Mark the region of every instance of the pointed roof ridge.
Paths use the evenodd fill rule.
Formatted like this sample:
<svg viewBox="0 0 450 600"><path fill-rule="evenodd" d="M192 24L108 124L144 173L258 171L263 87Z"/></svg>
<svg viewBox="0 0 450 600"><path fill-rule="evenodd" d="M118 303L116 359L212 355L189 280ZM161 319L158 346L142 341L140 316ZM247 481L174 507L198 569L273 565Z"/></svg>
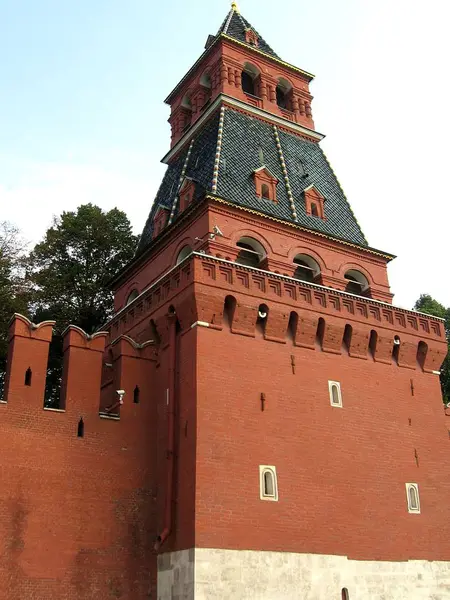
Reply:
<svg viewBox="0 0 450 600"><path fill-rule="evenodd" d="M256 35L258 39L258 50L270 56L280 59L280 58L254 27L240 13L235 2L233 2L232 7L223 22L216 35L216 39L221 35L225 35L234 39L251 47L254 47L247 42L246 34L246 30L251 29Z"/></svg>

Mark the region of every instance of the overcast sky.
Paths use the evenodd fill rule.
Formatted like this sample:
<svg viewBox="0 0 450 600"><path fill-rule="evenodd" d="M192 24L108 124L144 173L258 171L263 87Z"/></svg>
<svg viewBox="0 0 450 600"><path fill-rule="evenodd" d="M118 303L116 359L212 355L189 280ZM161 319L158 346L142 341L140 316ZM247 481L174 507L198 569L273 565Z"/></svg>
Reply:
<svg viewBox="0 0 450 600"><path fill-rule="evenodd" d="M30 242L39 241L54 216L90 201L106 209L116 206L125 211L140 234L164 171L159 161L169 148L168 108L162 101L201 53L208 34L216 32L230 7L226 0L173 0L167 3L150 0L0 0L0 220L13 220ZM240 10L283 59L317 75L312 85L314 117L317 129L328 137L321 142L371 246L398 255L388 270L395 304L410 308L421 293L428 293L450 307L450 281L448 265L449 195L446 177L449 171L450 103L449 99L450 3L446 0L318 0L286 0L279 2L260 0L240 0Z"/></svg>

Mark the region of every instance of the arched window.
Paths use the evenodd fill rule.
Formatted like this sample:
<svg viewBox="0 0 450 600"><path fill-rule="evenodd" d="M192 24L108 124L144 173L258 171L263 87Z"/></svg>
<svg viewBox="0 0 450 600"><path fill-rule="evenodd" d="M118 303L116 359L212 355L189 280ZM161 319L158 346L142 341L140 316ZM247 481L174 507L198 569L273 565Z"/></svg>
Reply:
<svg viewBox="0 0 450 600"><path fill-rule="evenodd" d="M84 422L82 418L80 418L77 429L77 437L82 438L84 437Z"/></svg>
<svg viewBox="0 0 450 600"><path fill-rule="evenodd" d="M276 100L277 104L280 108L290 110L290 98L289 98L292 87L290 83L287 80L280 78L277 85L276 90Z"/></svg>
<svg viewBox="0 0 450 600"><path fill-rule="evenodd" d="M29 366L25 373L25 380L24 382L25 386L31 386L32 376L32 371L30 367Z"/></svg>
<svg viewBox="0 0 450 600"><path fill-rule="evenodd" d="M339 382L329 381L329 385L330 403L333 407L342 407L342 398L340 384Z"/></svg>
<svg viewBox="0 0 450 600"><path fill-rule="evenodd" d="M261 304L258 309L256 324L256 330L260 335L264 335L268 316L269 312L269 307L265 304Z"/></svg>
<svg viewBox="0 0 450 600"><path fill-rule="evenodd" d="M417 361L419 365L422 369L423 370L425 366L425 363L428 350L428 346L425 342L421 341L420 341L418 345L417 356Z"/></svg>
<svg viewBox="0 0 450 600"><path fill-rule="evenodd" d="M270 193L269 186L266 184L262 184L261 191L262 198L268 199L272 199L270 197Z"/></svg>
<svg viewBox="0 0 450 600"><path fill-rule="evenodd" d="M140 389L138 385L136 385L136 386L133 393L133 401L135 404L139 404L140 400Z"/></svg>
<svg viewBox="0 0 450 600"><path fill-rule="evenodd" d="M262 245L255 239L248 237L243 237L237 242L237 246L240 250L236 260L237 263L247 266L254 267L258 267L266 254Z"/></svg>
<svg viewBox="0 0 450 600"><path fill-rule="evenodd" d="M184 110L184 118L183 129L181 130L185 131L190 125L192 121L192 105L190 97L187 94L183 99L181 105Z"/></svg>
<svg viewBox="0 0 450 600"><path fill-rule="evenodd" d="M184 260L190 255L192 254L192 250L190 246L186 244L181 250L178 255L176 260L176 264L180 263Z"/></svg>
<svg viewBox="0 0 450 600"><path fill-rule="evenodd" d="M366 297L370 297L370 290L369 283L366 277L360 272L352 269L347 271L344 276L347 281L346 292Z"/></svg>
<svg viewBox="0 0 450 600"><path fill-rule="evenodd" d="M418 484L412 483L407 483L406 486L407 497L408 507L408 512L413 513L420 513L420 504L419 495Z"/></svg>
<svg viewBox="0 0 450 600"><path fill-rule="evenodd" d="M321 283L320 274L320 268L317 262L311 257L307 255L299 254L294 259L294 263L295 269L293 277L299 280L312 283Z"/></svg>
<svg viewBox="0 0 450 600"><path fill-rule="evenodd" d="M223 320L224 325L230 330L232 326L234 314L236 306L236 299L232 296L228 295L225 299L224 307Z"/></svg>
<svg viewBox="0 0 450 600"><path fill-rule="evenodd" d="M378 335L376 331L375 330L371 330L370 334L369 343L369 352L372 358L375 359L376 354L376 350L378 339Z"/></svg>
<svg viewBox="0 0 450 600"><path fill-rule="evenodd" d="M270 466L262 465L260 468L260 498L264 500L278 501L278 491L277 484L276 469L274 466Z"/></svg>
<svg viewBox="0 0 450 600"><path fill-rule="evenodd" d="M242 89L245 93L254 96L259 97L258 82L259 72L257 68L253 65L249 63L245 63L244 68L241 75Z"/></svg>
<svg viewBox="0 0 450 600"><path fill-rule="evenodd" d="M209 73L203 73L203 74L200 79L200 84L203 88L204 94L204 102L202 107L200 108L204 108L208 103L211 97L212 91L212 86L211 77Z"/></svg>
<svg viewBox="0 0 450 600"><path fill-rule="evenodd" d="M246 94L255 95L255 84L253 78L250 74L243 70L242 75L242 88L243 90Z"/></svg>
<svg viewBox="0 0 450 600"><path fill-rule="evenodd" d="M134 289L135 290L132 290L128 296L126 303L127 305L134 301L139 295L139 294L138 290Z"/></svg>
<svg viewBox="0 0 450 600"><path fill-rule="evenodd" d="M349 600L349 593L347 588L343 588L342 591L342 600Z"/></svg>

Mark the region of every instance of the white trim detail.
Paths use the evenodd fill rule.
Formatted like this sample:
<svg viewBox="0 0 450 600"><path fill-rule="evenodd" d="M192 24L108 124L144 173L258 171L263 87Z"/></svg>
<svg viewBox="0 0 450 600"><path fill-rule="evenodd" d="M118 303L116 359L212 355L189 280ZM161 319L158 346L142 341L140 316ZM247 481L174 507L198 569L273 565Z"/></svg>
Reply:
<svg viewBox="0 0 450 600"><path fill-rule="evenodd" d="M408 512L412 514L420 514L420 507L419 488L417 483L405 483L406 491ZM415 496L415 498L412 497Z"/></svg>
<svg viewBox="0 0 450 600"><path fill-rule="evenodd" d="M276 466L263 465L259 465L260 481L260 499L267 501L278 501L278 490L276 470ZM271 485L272 489L269 489Z"/></svg>
<svg viewBox="0 0 450 600"><path fill-rule="evenodd" d="M432 375L433 374L440 376L441 375L441 371L432 371Z"/></svg>
<svg viewBox="0 0 450 600"><path fill-rule="evenodd" d="M336 407L343 408L342 397L340 383L335 381L328 381L329 393L330 399L330 403L332 407ZM333 394L333 390L336 390L337 402L336 401L335 395Z"/></svg>
<svg viewBox="0 0 450 600"><path fill-rule="evenodd" d="M208 328L210 327L210 323L201 321L196 321L198 322L194 322L191 326L191 330L192 329L198 326L199 327L204 327Z"/></svg>

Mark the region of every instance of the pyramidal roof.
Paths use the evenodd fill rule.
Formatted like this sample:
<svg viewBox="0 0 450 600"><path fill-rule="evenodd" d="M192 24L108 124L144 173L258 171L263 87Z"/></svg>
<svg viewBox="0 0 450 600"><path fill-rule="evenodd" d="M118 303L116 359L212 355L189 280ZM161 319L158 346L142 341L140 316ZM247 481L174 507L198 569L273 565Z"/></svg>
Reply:
<svg viewBox="0 0 450 600"><path fill-rule="evenodd" d="M215 39L222 34L226 35L242 43L247 44L246 36L246 32L249 28L257 35L258 41L258 50L276 58L280 58L272 49L269 45L255 29L240 13L235 2L232 7L216 35L214 39Z"/></svg>

